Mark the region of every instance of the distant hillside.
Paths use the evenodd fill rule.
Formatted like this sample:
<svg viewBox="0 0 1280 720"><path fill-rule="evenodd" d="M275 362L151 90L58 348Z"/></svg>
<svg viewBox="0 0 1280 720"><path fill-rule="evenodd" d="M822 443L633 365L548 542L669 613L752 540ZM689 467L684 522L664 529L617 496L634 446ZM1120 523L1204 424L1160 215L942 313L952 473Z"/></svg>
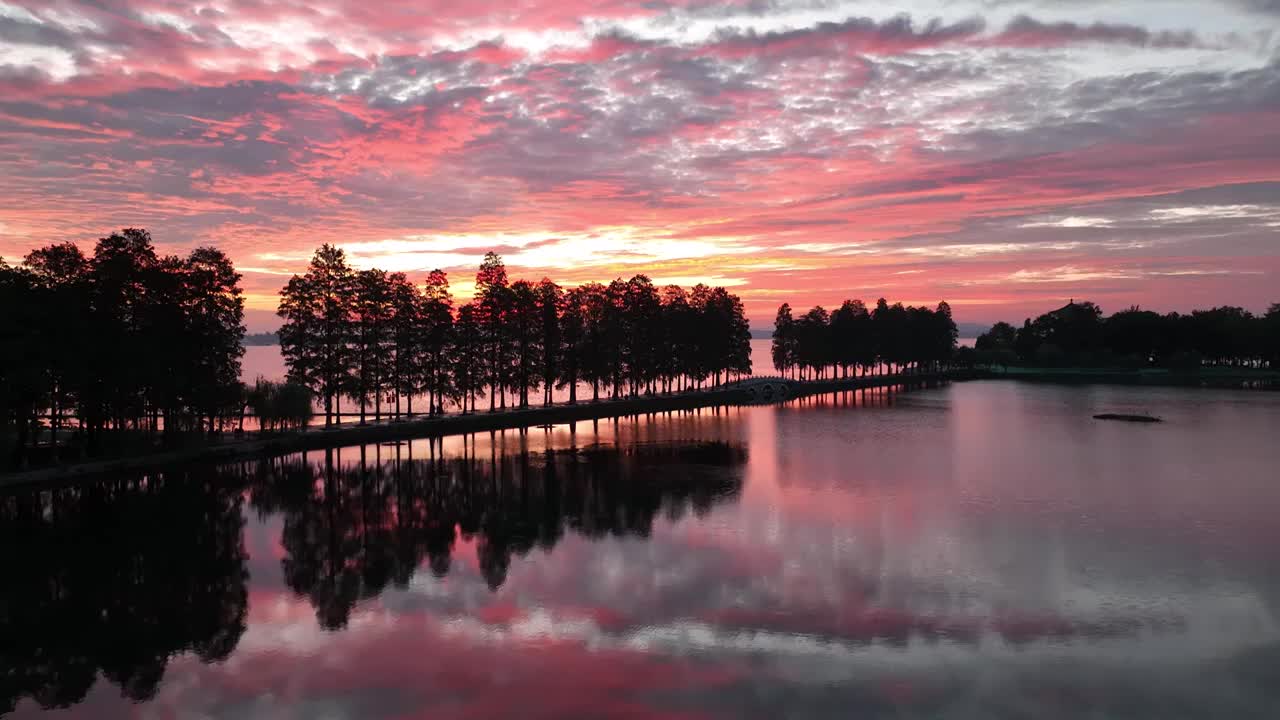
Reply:
<svg viewBox="0 0 1280 720"><path fill-rule="evenodd" d="M279 340L277 334L273 332L267 332L265 333L259 333L249 334L244 337L243 346L264 346L279 345Z"/></svg>

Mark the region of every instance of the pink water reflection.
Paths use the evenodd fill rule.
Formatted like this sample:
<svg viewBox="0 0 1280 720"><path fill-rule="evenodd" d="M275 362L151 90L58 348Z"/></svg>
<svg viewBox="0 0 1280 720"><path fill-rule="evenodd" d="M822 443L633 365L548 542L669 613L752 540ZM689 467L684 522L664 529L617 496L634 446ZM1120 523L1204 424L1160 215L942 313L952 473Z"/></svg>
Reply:
<svg viewBox="0 0 1280 720"><path fill-rule="evenodd" d="M1172 389L1065 388L989 382L902 394L899 391L848 394L785 405L625 419L323 453L283 461L312 468L316 499L334 491L324 489L326 471L346 478L341 500L257 513L246 507L250 588L247 630L226 662L205 664L186 654L170 664L163 684L149 703L130 707L102 680L71 717L1075 717L1082 712L1165 718L1176 707L1181 717L1266 717L1280 702L1280 686L1270 681L1280 655L1280 450L1271 440L1280 426L1280 396ZM324 547L328 528L351 546L346 562L363 567L413 513L395 487L405 477L420 479L416 497L447 498L487 482L492 490L455 501L469 517L451 529L447 573L432 572L423 559L402 589L393 585L359 597L334 631L321 628L325 595L297 586L287 569L307 547ZM688 491L661 497L633 494L637 485L728 481L739 490L695 509ZM1104 425L1089 421L1093 410L1139 407L1166 417L1159 428ZM742 454L670 453L707 442ZM291 527L319 533L317 543L300 543ZM548 541L519 542L559 527ZM508 554L494 575L494 547ZM453 516L426 507L424 518Z"/></svg>

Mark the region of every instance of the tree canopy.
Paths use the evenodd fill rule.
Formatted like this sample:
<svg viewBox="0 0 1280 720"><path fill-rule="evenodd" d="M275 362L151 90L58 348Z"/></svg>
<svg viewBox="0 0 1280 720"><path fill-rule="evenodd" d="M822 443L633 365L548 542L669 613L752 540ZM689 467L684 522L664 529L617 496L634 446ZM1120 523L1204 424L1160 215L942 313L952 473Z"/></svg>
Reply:
<svg viewBox="0 0 1280 720"><path fill-rule="evenodd" d="M1046 367L1090 367L1195 369L1206 365L1257 368L1280 367L1280 305L1272 305L1266 314L1257 317L1243 308L1226 306L1180 314L1175 312L1162 314L1134 307L1106 316L1095 303L1072 301L1063 307L1025 321L1020 328L1001 322L976 340L974 361L985 364L1016 364Z"/></svg>
<svg viewBox="0 0 1280 720"><path fill-rule="evenodd" d="M158 255L147 230L127 229L98 240L91 257L69 242L33 250L17 268L0 263L0 303L9 313L0 333L0 445L9 449L0 465L24 466L37 442L44 416L53 434L61 434L71 416L76 419L75 436L62 443L91 454L121 443L126 433L162 434L171 443L182 433L212 431L238 419L242 402L240 373L244 334L241 277L223 251L210 247L197 248L184 258Z"/></svg>
<svg viewBox="0 0 1280 720"><path fill-rule="evenodd" d="M341 250L326 245L318 249L306 273L291 279L281 293L279 313L285 322L279 334L290 377L311 389L324 403L327 422L332 422L336 401L344 396L359 405L362 421L370 405L376 419L387 401L398 416L403 405L411 415L413 396L427 394L429 414L444 412L446 401L473 412L478 398L488 396L490 409L528 406L539 389L543 405L551 403L554 388L568 388L570 402L577 402L579 385L590 386L593 398L631 396L718 384L751 372L748 322L740 299L724 289L698 285L688 291L675 286L659 289L644 275L564 289L546 278L536 282L509 279L502 257L488 252L476 274L474 300L454 310L446 273L435 269L420 288L401 275L374 270L352 271Z"/></svg>
<svg viewBox="0 0 1280 720"><path fill-rule="evenodd" d="M833 313L818 305L797 318L788 303L779 307L775 320L772 348L772 359L775 369L784 374L795 374L802 378L820 378L840 373L846 378L860 369L864 375L883 368L900 369L938 368L949 362L956 348L957 330L948 303L942 301L936 308L890 305L883 298L878 301L874 310L869 311L861 300L847 300Z"/></svg>

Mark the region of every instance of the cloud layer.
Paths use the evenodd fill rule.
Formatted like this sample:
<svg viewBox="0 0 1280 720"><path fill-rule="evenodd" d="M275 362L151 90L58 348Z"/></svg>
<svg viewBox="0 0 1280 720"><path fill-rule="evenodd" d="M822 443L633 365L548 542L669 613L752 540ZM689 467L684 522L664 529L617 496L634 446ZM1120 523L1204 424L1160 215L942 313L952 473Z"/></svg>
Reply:
<svg viewBox="0 0 1280 720"><path fill-rule="evenodd" d="M1108 308L1137 303L1166 309L1229 302L1260 309L1272 300L1280 258L1280 20L1270 2L1175 0L1142 3L906 2L890 13L878 4L832 0L716 0L427 3L392 0L186 3L168 0L0 0L0 255L12 262L33 246L67 239L88 244L114 227L143 225L174 252L208 242L225 248L245 271L252 307L270 310L275 291L321 241L341 243L361 263L421 273L441 265L463 286L485 249L502 250L518 274L545 275L569 283L645 271L660 281L712 281L735 286L761 325L780 301L831 304L848 295L953 302L961 319L1015 318L1072 296L1092 296Z"/></svg>

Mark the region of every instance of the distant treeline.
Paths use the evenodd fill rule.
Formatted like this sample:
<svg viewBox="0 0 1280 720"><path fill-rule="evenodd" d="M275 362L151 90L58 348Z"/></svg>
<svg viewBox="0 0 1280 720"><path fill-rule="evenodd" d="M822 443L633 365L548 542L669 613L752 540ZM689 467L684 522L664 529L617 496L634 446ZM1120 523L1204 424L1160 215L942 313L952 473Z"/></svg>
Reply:
<svg viewBox="0 0 1280 720"><path fill-rule="evenodd" d="M1273 304L1264 316L1255 316L1243 308L1226 306L1183 314L1162 314L1133 307L1104 318L1102 310L1092 302L1071 302L1061 308L1024 322L1020 329L1002 321L977 339L975 347L961 358L967 363L991 365L1021 365L1047 367L1149 368L1158 367L1179 370L1193 370L1207 365L1243 368L1280 368L1280 304Z"/></svg>
<svg viewBox="0 0 1280 720"><path fill-rule="evenodd" d="M41 414L46 414L56 435L68 416L78 419L74 444L91 454L101 448L107 436L119 437L123 431L163 431L166 435L210 429L241 414L243 392L239 379L244 331L240 276L222 251L207 247L194 250L185 258L158 255L146 230L128 229L99 240L90 258L69 242L33 250L17 268L0 263L0 308L5 308L0 328L0 448L13 450L0 456L0 464L25 464L28 441L34 442Z"/></svg>
<svg viewBox="0 0 1280 720"><path fill-rule="evenodd" d="M834 376L839 371L846 377L861 370L862 374L874 373L877 369L904 370L941 367L950 361L956 349L957 327L953 320L950 306L944 301L935 309L889 304L882 297L871 311L860 300L847 300L835 311L829 312L821 306L815 307L799 317L794 317L790 305L784 303L777 311L772 348L773 365L780 373L797 375L801 378L824 377L829 369Z"/></svg>
<svg viewBox="0 0 1280 720"><path fill-rule="evenodd" d="M604 285L592 282L566 290L551 281L509 281L502 259L492 252L486 255L475 279L476 299L455 309L445 272L433 270L420 288L401 273L351 269L342 250L325 244L317 250L305 274L293 277L281 292L278 314L285 320L278 333L290 380L310 388L323 401L328 424L340 397L358 403L362 420L370 409L379 417L386 402L397 416L403 409L413 414L413 397L426 395L429 413L442 413L449 402L470 413L487 394L490 408L530 404L530 393L542 390L542 403L550 404L554 388L568 388L569 402L576 402L579 382L591 386L593 400L605 393L618 397L699 387L751 372L748 324L740 300L723 289L699 285L687 291L679 286L656 287L644 274Z"/></svg>
<svg viewBox="0 0 1280 720"><path fill-rule="evenodd" d="M261 333L255 333L246 335L243 340L243 345L247 347L254 346L273 346L279 344L279 339L277 334L273 332L265 332Z"/></svg>

